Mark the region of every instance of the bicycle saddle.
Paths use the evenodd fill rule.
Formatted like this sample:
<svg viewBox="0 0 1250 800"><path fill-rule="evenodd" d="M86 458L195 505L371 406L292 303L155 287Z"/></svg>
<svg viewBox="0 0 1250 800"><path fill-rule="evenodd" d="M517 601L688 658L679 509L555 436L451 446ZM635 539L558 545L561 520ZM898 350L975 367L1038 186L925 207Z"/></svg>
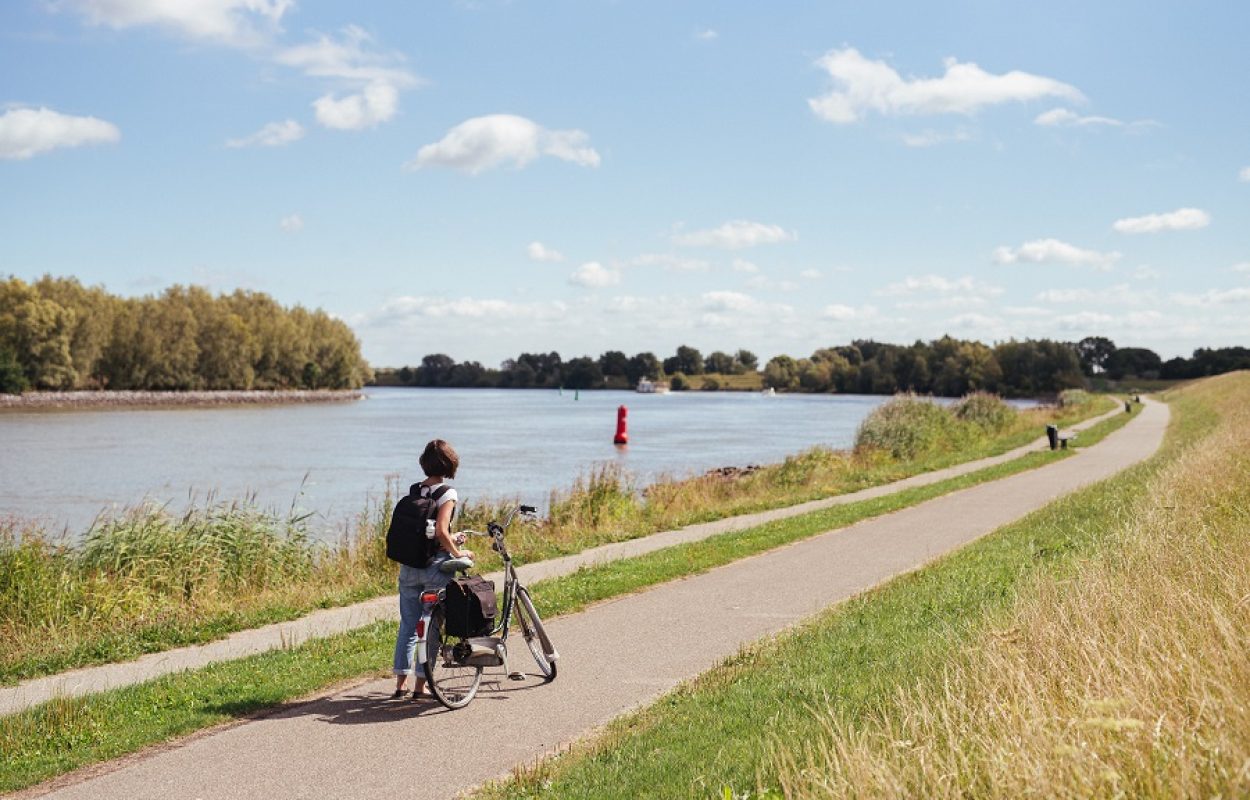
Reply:
<svg viewBox="0 0 1250 800"><path fill-rule="evenodd" d="M439 571L450 574L462 571L467 571L474 566L474 561L470 558L464 556L459 558L451 558L439 564Z"/></svg>

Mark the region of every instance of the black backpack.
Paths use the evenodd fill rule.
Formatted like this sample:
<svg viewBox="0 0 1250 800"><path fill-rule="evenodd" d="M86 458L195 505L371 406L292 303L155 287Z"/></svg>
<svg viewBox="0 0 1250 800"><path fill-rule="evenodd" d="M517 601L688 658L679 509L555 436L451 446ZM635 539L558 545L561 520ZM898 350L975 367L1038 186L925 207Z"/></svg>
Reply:
<svg viewBox="0 0 1250 800"><path fill-rule="evenodd" d="M444 484L424 496L420 494L424 484L419 483L411 485L409 494L398 501L393 512L386 539L386 553L388 558L411 567L424 568L438 549L438 540L426 537L427 521L436 519L439 499L451 488Z"/></svg>
<svg viewBox="0 0 1250 800"><path fill-rule="evenodd" d="M497 610L496 593L494 583L478 576L453 579L445 589L445 634L462 638L488 635L494 627Z"/></svg>

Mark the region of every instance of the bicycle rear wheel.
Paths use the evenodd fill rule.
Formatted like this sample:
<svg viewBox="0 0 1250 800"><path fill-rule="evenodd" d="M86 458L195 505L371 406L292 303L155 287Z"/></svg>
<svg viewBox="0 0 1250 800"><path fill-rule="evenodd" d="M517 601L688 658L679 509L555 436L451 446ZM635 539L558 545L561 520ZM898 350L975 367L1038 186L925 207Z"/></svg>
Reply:
<svg viewBox="0 0 1250 800"><path fill-rule="evenodd" d="M423 665L428 687L440 704L451 710L462 708L474 699L480 685L483 667L455 664L454 647L462 641L458 637L445 636L445 616L441 605L433 611L431 618L426 661Z"/></svg>
<svg viewBox="0 0 1250 800"><path fill-rule="evenodd" d="M524 587L519 587L517 593L516 612L523 637L539 668L540 675L545 683L554 680L557 674L557 652L551 642L534 607L528 592Z"/></svg>

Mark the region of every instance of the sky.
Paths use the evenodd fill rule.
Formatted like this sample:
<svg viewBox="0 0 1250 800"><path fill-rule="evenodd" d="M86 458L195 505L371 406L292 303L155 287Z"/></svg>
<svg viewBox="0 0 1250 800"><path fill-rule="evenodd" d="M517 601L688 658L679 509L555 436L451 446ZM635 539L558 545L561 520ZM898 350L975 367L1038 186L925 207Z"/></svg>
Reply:
<svg viewBox="0 0 1250 800"><path fill-rule="evenodd" d="M523 351L593 356L610 349L670 355L678 346L796 356L863 337L899 343L950 335L984 341L1100 335L1170 357L1204 346L1250 345L1250 4L1242 2L648 2L644 0L438 0L350 3L303 0L7 0L0 7L0 276L71 276L128 297L156 293L173 284L265 291L283 303L319 307L351 324L374 366L413 364L435 351L492 366Z"/></svg>

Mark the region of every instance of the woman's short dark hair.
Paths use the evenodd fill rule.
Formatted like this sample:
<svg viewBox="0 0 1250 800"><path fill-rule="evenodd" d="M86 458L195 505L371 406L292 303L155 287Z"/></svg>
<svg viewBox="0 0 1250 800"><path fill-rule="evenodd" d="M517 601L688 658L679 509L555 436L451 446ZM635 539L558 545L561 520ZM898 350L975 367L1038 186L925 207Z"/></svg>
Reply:
<svg viewBox="0 0 1250 800"><path fill-rule="evenodd" d="M419 459L419 463L426 476L439 476L447 478L454 478L459 464L459 457L453 447L444 440L436 439L429 442Z"/></svg>

